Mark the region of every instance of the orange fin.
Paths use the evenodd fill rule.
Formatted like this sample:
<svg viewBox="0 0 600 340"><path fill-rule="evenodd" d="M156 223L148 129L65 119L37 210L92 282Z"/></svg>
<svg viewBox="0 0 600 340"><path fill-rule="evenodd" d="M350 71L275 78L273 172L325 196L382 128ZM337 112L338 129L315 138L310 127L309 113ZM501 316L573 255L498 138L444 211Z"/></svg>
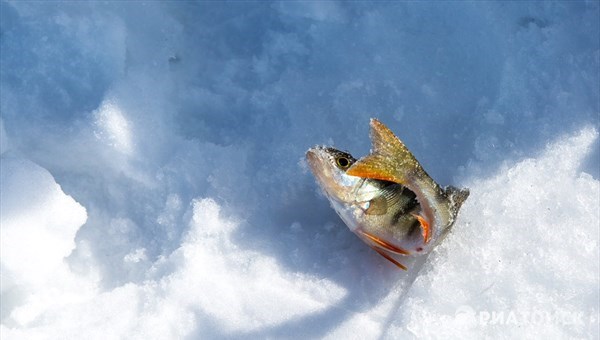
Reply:
<svg viewBox="0 0 600 340"><path fill-rule="evenodd" d="M403 249L389 243L379 238L361 230L359 230L359 232L371 241L377 245L390 251L400 254L404 255L408 255L411 254L407 251Z"/></svg>
<svg viewBox="0 0 600 340"><path fill-rule="evenodd" d="M421 166L414 156L408 149L401 140L394 135L393 132L382 123L376 119L371 119L370 125L371 129L372 153L353 164L346 172L348 175L367 178L390 181L402 184L408 183L413 175L419 175L423 171Z"/></svg>
<svg viewBox="0 0 600 340"><path fill-rule="evenodd" d="M372 247L376 252L394 264L401 269L406 271L407 269L407 267L403 265L399 262L386 253L382 250L375 247Z"/></svg>
<svg viewBox="0 0 600 340"><path fill-rule="evenodd" d="M421 226L422 231L422 235L425 243L428 243L431 237L431 229L429 224L422 216L413 213L412 215L418 220Z"/></svg>
<svg viewBox="0 0 600 340"><path fill-rule="evenodd" d="M371 154L362 158L351 166L346 172L347 175L365 178L368 178L393 182L401 184L405 184L407 180L403 177L393 173L393 169L386 162L385 156L377 154Z"/></svg>

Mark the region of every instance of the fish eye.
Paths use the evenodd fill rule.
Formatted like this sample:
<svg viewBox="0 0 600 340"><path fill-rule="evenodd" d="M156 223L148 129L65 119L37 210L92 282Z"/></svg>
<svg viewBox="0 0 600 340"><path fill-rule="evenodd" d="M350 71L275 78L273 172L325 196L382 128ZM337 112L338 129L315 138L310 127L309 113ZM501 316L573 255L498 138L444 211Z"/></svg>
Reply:
<svg viewBox="0 0 600 340"><path fill-rule="evenodd" d="M341 156L336 159L337 165L341 168L345 168L349 167L350 163L350 161L348 158Z"/></svg>

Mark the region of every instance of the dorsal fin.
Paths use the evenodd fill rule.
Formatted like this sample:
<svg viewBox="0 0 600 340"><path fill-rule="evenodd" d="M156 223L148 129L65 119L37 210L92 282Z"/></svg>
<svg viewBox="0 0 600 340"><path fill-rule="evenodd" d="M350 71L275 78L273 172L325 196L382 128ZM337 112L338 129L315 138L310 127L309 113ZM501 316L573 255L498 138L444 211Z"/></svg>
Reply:
<svg viewBox="0 0 600 340"><path fill-rule="evenodd" d="M406 184L412 176L424 172L421 166L414 156L408 149L401 140L396 137L385 125L376 119L371 119L370 125L371 127L370 135L372 143L372 149L371 154L361 159L355 163L347 170L347 174L353 176L383 180L395 182L401 184Z"/></svg>

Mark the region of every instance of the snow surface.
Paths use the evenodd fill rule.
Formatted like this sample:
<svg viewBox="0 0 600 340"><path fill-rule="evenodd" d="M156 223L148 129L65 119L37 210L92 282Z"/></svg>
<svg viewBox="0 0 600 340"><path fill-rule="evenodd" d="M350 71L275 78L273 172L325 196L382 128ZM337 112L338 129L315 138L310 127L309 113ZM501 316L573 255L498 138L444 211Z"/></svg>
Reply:
<svg viewBox="0 0 600 340"><path fill-rule="evenodd" d="M600 146L600 10L598 2L213 2L2 2L0 23L1 279L1 339L325 338L599 338ZM403 139L439 183L470 187L471 193L452 232L431 255L402 261L411 269L403 273L364 245L345 227L322 196L304 162L304 151L315 144L331 144L360 156L369 152L368 118L378 117Z"/></svg>

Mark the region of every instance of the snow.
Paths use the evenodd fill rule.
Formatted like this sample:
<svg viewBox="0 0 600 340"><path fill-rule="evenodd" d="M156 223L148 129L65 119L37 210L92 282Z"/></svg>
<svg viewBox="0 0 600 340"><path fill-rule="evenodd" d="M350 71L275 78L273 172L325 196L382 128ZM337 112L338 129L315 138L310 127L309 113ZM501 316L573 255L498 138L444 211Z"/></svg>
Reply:
<svg viewBox="0 0 600 340"><path fill-rule="evenodd" d="M544 336L565 338L594 336L598 326L598 275L600 264L598 249L600 212L598 208L599 182L586 173L582 173L577 169L598 137L597 130L586 128L572 136L561 138L535 159L525 159L511 166L503 166L491 178L477 179L469 183L474 199L463 211L463 223L469 227L461 232L452 233L430 258L408 293L406 304L411 307L409 312L403 311L401 315L406 322L406 329L417 335L458 337L467 334L473 337L493 336L500 331L508 337L535 337ZM566 194L570 200L556 199ZM463 274L479 272L475 277ZM494 323L492 313L497 316ZM543 188L543 194L536 188Z"/></svg>
<svg viewBox="0 0 600 340"><path fill-rule="evenodd" d="M600 104L600 9L597 2L301 2L107 2L2 2L0 23L1 281L1 339L231 338L465 338L506 337L599 338L600 144L598 140ZM441 183L469 187L471 192L451 233L431 255L403 261L410 269L403 273L368 248L344 226L317 187L303 159L305 150L316 144L330 144L361 156L369 152L368 118L377 116L402 138L432 176Z"/></svg>

